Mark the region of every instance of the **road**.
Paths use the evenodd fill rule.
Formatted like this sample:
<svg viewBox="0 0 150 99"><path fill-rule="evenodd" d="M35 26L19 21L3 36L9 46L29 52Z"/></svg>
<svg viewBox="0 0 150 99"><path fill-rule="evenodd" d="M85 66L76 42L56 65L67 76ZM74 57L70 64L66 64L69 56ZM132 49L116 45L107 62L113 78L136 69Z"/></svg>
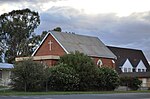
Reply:
<svg viewBox="0 0 150 99"><path fill-rule="evenodd" d="M150 99L150 93L124 93L122 94L87 94L71 95L53 95L37 96L0 96L0 99Z"/></svg>

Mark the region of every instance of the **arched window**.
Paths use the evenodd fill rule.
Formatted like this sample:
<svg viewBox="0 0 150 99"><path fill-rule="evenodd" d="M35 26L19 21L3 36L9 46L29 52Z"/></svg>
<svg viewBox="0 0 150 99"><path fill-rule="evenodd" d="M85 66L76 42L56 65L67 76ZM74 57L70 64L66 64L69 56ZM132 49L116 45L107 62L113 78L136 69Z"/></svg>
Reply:
<svg viewBox="0 0 150 99"><path fill-rule="evenodd" d="M115 64L115 62L116 61L112 60L112 63Z"/></svg>
<svg viewBox="0 0 150 99"><path fill-rule="evenodd" d="M103 65L103 64L101 59L100 58L97 62L97 66L100 67Z"/></svg>

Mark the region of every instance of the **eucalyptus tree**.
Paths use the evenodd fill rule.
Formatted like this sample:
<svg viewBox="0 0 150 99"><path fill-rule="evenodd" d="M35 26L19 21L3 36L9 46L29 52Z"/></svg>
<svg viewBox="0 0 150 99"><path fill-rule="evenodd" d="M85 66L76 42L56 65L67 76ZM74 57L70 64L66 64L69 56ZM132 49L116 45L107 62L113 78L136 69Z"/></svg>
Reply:
<svg viewBox="0 0 150 99"><path fill-rule="evenodd" d="M13 62L15 57L17 56L28 55L29 53L29 47L28 45L30 42L29 38L30 39L35 29L39 26L40 22L40 18L38 12L32 11L29 9L25 9L21 10L14 10L8 13L3 13L5 14L0 15L0 39L1 45L0 43L0 48L4 55L5 57L6 55L6 60L11 63L12 62Z"/></svg>

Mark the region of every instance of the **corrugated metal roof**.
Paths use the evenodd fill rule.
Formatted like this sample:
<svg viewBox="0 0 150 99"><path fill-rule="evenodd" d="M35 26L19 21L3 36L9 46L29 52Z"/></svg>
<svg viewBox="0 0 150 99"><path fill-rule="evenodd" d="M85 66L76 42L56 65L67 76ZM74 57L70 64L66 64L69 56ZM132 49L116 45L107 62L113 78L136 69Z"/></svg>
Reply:
<svg viewBox="0 0 150 99"><path fill-rule="evenodd" d="M9 69L14 68L13 64L5 63L0 63L0 69Z"/></svg>
<svg viewBox="0 0 150 99"><path fill-rule="evenodd" d="M88 55L89 56L101 57L110 58L115 58L116 60L116 56L106 47L102 41L101 41L96 37L86 36L74 34L69 33L65 33L53 31L49 32L53 35L51 36L54 36L63 47L69 52L73 52L78 51Z"/></svg>

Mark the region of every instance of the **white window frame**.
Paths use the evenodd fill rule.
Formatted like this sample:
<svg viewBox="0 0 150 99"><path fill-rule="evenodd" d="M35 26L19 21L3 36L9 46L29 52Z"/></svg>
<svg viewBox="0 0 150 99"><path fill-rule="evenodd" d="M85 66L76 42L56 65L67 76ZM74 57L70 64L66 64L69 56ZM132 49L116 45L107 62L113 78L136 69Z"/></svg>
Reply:
<svg viewBox="0 0 150 99"><path fill-rule="evenodd" d="M115 64L115 62L116 61L112 60L112 63Z"/></svg>
<svg viewBox="0 0 150 99"><path fill-rule="evenodd" d="M103 63L101 59L100 58L97 62L97 66L100 67L102 67Z"/></svg>
<svg viewBox="0 0 150 99"><path fill-rule="evenodd" d="M123 68L124 72L128 72L128 68L124 68L124 70Z"/></svg>
<svg viewBox="0 0 150 99"><path fill-rule="evenodd" d="M127 69L128 72L132 72L133 70L130 68Z"/></svg>

